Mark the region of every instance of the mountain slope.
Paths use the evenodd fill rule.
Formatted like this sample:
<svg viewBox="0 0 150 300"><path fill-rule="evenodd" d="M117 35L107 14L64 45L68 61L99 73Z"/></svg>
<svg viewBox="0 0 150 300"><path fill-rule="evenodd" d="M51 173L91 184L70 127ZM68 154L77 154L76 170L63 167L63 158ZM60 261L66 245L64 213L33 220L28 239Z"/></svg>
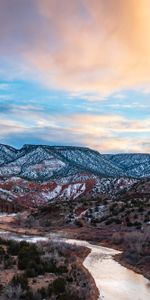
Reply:
<svg viewBox="0 0 150 300"><path fill-rule="evenodd" d="M69 175L71 176L80 173L92 173L98 176L103 177L118 177L125 176L125 172L124 172L117 166L113 164L102 155L96 151L87 148L71 147L55 147L36 145L25 145L22 149L18 150L16 158L12 161L12 157L1 165L0 170L0 176L17 176L28 179L33 180L31 179L43 181L50 179L61 178Z"/></svg>
<svg viewBox="0 0 150 300"><path fill-rule="evenodd" d="M136 177L150 177L150 154L146 154L136 153L130 154L130 153L128 154L117 154L113 155L109 154L105 155L106 159L107 159L120 168L125 172L126 172L127 176Z"/></svg>
<svg viewBox="0 0 150 300"><path fill-rule="evenodd" d="M17 153L19 151L13 148L13 147L2 144L0 144L0 166L13 160L17 157Z"/></svg>
<svg viewBox="0 0 150 300"><path fill-rule="evenodd" d="M43 183L24 179L17 177L13 177L5 179L0 179L0 200L5 200L10 202L14 202L17 206L27 208L33 207L44 206L53 201L58 200L73 200L79 197L82 198L89 198L96 197L99 195L107 195L111 197L120 191L126 190L137 181L130 179L99 178L95 176L91 175L87 175L81 174L81 177L77 178L75 175L74 179L72 176L71 182L62 182L59 180L43 182Z"/></svg>
<svg viewBox="0 0 150 300"><path fill-rule="evenodd" d="M34 145L24 145L19 151L7 145L0 145L0 177L6 177L17 176L31 180L35 180L44 181L52 179L62 179L69 176L73 176L81 174L93 174L101 178L106 177L118 178L123 177L141 178L146 177L150 177L150 154L115 154L113 155L109 154L103 155L96 151L91 149L82 147L62 146Z"/></svg>
<svg viewBox="0 0 150 300"><path fill-rule="evenodd" d="M34 207L46 205L50 202L57 199L61 200L65 199L72 200L79 197L88 199L92 197L96 197L104 194L111 198L118 196L119 198L134 185L140 181L143 177L150 177L150 154L127 154L103 155L96 151L83 147L61 146L33 145L25 145L18 150L6 145L0 145L0 199L4 206L4 201L11 203L15 203L20 206L25 207Z"/></svg>
<svg viewBox="0 0 150 300"><path fill-rule="evenodd" d="M62 157L67 159L70 163L74 164L74 165L87 170L100 176L114 176L118 177L124 174L121 169L110 162L102 155L98 152L87 148L67 147L56 147L55 150L59 155L60 153Z"/></svg>

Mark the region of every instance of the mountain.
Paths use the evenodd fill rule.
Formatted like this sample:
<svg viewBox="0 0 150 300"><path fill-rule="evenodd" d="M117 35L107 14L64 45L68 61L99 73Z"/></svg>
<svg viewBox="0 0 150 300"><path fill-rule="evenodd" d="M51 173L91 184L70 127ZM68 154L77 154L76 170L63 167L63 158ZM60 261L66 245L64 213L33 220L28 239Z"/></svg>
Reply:
<svg viewBox="0 0 150 300"><path fill-rule="evenodd" d="M10 177L11 176L18 176L30 180L36 180L43 181L51 179L61 179L64 177L82 173L87 173L94 174L101 177L118 177L125 176L125 172L122 171L119 167L115 165L98 152L87 148L75 147L67 147L32 145L24 145L20 150L16 151L15 156L11 157L2 163L0 167L0 176Z"/></svg>
<svg viewBox="0 0 150 300"><path fill-rule="evenodd" d="M2 144L0 144L0 166L9 162L13 160L17 157L17 153L19 151L13 148L13 147Z"/></svg>
<svg viewBox="0 0 150 300"><path fill-rule="evenodd" d="M150 177L150 154L133 153L131 154L115 154L113 155L109 154L105 155L106 160L107 159L113 164L123 170L126 174L128 176L139 178L144 177Z"/></svg>
<svg viewBox="0 0 150 300"><path fill-rule="evenodd" d="M128 189L118 190L116 194L111 198L109 193L109 197L98 197L94 199L89 199L85 207L85 203L80 201L80 206L77 207L76 201L73 203L74 207L71 215L68 211L67 220L68 223L76 224L76 223L85 225L89 224L93 224L94 226L99 227L108 225L117 227L124 226L130 228L134 228L134 230L140 229L147 228L147 233L150 222L150 179L144 179L139 181L132 184ZM148 243L147 245L150 250ZM121 235L122 238L122 232Z"/></svg>
<svg viewBox="0 0 150 300"><path fill-rule="evenodd" d="M88 175L83 175L79 178L73 176L69 184L70 177L68 182L64 183L57 180L49 181L41 183L41 182L30 181L17 177L6 178L0 180L0 200L3 200L2 204L7 210L8 202L13 204L13 206L28 208L49 205L47 204L56 200L74 200L78 198L91 198L104 195L108 195L108 197L113 197L116 193L121 192L130 188L136 181L133 179L128 179L120 178L122 179L106 178L100 178Z"/></svg>
<svg viewBox="0 0 150 300"><path fill-rule="evenodd" d="M111 197L129 190L134 184L138 183L141 178L150 178L150 154L118 154L114 155L108 154L103 155L96 151L91 149L82 147L63 146L31 145L26 144L20 150L6 145L0 145L0 198L4 206L4 199L7 203L14 203L26 207L34 207L42 205L46 205L56 199L75 199L81 197L95 197L98 195L105 194Z"/></svg>
<svg viewBox="0 0 150 300"><path fill-rule="evenodd" d="M143 201L143 199L147 198L148 200L149 206L150 208L150 178L147 178L143 179L139 180L141 181L136 182L132 185L131 185L130 189L126 190L123 190L118 196L119 200L121 201L125 201L125 199L129 199L133 201L133 199L141 199L142 203Z"/></svg>

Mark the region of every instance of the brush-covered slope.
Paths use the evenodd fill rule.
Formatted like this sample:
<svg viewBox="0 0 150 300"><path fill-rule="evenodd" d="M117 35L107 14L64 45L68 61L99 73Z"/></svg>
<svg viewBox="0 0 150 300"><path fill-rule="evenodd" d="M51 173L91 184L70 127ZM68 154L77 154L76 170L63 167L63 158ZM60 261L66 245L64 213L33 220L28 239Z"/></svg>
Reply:
<svg viewBox="0 0 150 300"><path fill-rule="evenodd" d="M17 150L10 146L2 144L0 144L0 166L5 164L13 160L17 157L18 150Z"/></svg>
<svg viewBox="0 0 150 300"><path fill-rule="evenodd" d="M98 152L87 148L71 147L55 147L36 145L38 146L30 145L24 145L23 148L17 151L17 149L14 157L10 156L7 160L2 162L0 169L0 176L10 177L11 176L18 176L23 178L44 181L49 179L62 178L70 175L70 176L81 173L92 173L98 176L103 177L120 177L126 175L119 167L115 165Z"/></svg>
<svg viewBox="0 0 150 300"><path fill-rule="evenodd" d="M150 154L129 154L103 155L98 152L91 149L82 147L62 146L32 145L25 145L19 150L6 145L0 145L0 199L3 206L5 201L19 203L19 205L27 207L34 206L44 205L56 199L75 199L79 197L94 197L100 194L107 194L111 197L129 190L140 178L146 177L150 177Z"/></svg>
<svg viewBox="0 0 150 300"><path fill-rule="evenodd" d="M136 177L150 177L150 154L134 153L130 154L120 154L110 155L112 154L105 155L106 159L108 159L111 163L120 168L125 172L127 176Z"/></svg>

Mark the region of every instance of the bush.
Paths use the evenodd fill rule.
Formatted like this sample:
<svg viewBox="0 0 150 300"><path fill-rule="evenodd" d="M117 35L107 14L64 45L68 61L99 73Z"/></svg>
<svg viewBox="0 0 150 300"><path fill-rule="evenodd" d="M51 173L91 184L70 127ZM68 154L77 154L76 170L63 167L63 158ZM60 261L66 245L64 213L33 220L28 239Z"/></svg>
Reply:
<svg viewBox="0 0 150 300"><path fill-rule="evenodd" d="M5 251L3 247L1 245L0 248L0 258L1 258L5 255Z"/></svg>
<svg viewBox="0 0 150 300"><path fill-rule="evenodd" d="M109 225L113 223L113 219L111 218L105 221L105 225Z"/></svg>
<svg viewBox="0 0 150 300"><path fill-rule="evenodd" d="M78 297L78 296L70 294L69 292L66 292L62 294L57 296L57 300L71 300L69 299L74 300L78 300L82 299Z"/></svg>
<svg viewBox="0 0 150 300"><path fill-rule="evenodd" d="M36 245L32 245L32 244L30 245L26 245L21 248L18 255L18 265L19 269L23 270L28 268L32 263L39 264L40 262L40 256L37 248Z"/></svg>
<svg viewBox="0 0 150 300"><path fill-rule="evenodd" d="M3 290L3 286L0 282L0 296Z"/></svg>
<svg viewBox="0 0 150 300"><path fill-rule="evenodd" d="M121 224L122 222L120 219L116 218L114 218L114 223L117 224Z"/></svg>
<svg viewBox="0 0 150 300"><path fill-rule="evenodd" d="M133 223L129 221L127 223L128 228L129 227L133 226Z"/></svg>
<svg viewBox="0 0 150 300"><path fill-rule="evenodd" d="M12 280L11 284L13 285L11 286L16 286L20 285L23 290L27 290L29 288L28 285L28 280L26 276L24 275L26 274L23 274L19 275L15 275Z"/></svg>
<svg viewBox="0 0 150 300"><path fill-rule="evenodd" d="M78 219L75 219L75 225L79 227L83 227L83 221Z"/></svg>
<svg viewBox="0 0 150 300"><path fill-rule="evenodd" d="M40 289L38 289L38 293L42 296L42 299L45 299L47 296L47 290L43 287Z"/></svg>
<svg viewBox="0 0 150 300"><path fill-rule="evenodd" d="M31 268L27 268L25 273L27 278L29 277L30 278L38 276L37 275L37 271L36 273L35 269Z"/></svg>
<svg viewBox="0 0 150 300"><path fill-rule="evenodd" d="M56 279L55 279L51 285L49 285L49 290L50 294L52 292L57 295L64 293L66 288L66 283L64 279L60 277Z"/></svg>
<svg viewBox="0 0 150 300"><path fill-rule="evenodd" d="M19 252L20 248L20 244L18 242L10 240L9 242L8 240L8 252L10 255L17 256Z"/></svg>
<svg viewBox="0 0 150 300"><path fill-rule="evenodd" d="M7 242L0 237L0 245L6 244L4 243Z"/></svg>
<svg viewBox="0 0 150 300"><path fill-rule="evenodd" d="M112 239L112 240L114 244L118 245L123 243L123 237L121 233L117 232L115 232L114 234L113 232Z"/></svg>
<svg viewBox="0 0 150 300"><path fill-rule="evenodd" d="M5 255L4 264L4 268L7 269L11 268L15 263L15 261L11 256L7 255Z"/></svg>
<svg viewBox="0 0 150 300"><path fill-rule="evenodd" d="M138 210L138 212L142 212L140 213L144 212L144 208L143 207L139 207Z"/></svg>

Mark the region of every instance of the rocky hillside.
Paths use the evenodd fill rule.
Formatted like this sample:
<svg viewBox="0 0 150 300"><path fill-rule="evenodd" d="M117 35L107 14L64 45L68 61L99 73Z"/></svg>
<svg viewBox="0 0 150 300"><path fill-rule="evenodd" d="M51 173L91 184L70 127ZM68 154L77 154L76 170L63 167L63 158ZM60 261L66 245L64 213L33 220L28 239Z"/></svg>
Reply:
<svg viewBox="0 0 150 300"><path fill-rule="evenodd" d="M78 225L83 226L88 224L98 228L104 226L109 225L115 228L120 226L127 227L130 231L130 228L138 229L147 228L149 231L150 221L150 180L142 180L137 183L133 184L128 190L125 189L116 194L112 197L110 197L110 194L106 196L99 195L93 199L91 198L79 199L78 201L71 203L68 214L64 214L65 220L69 223Z"/></svg>
<svg viewBox="0 0 150 300"><path fill-rule="evenodd" d="M117 166L112 163L102 155L96 151L87 148L71 147L58 147L28 145L24 145L20 150L16 150L5 145L1 145L0 152L0 176L10 177L11 176L18 176L30 180L34 180L43 181L51 179L62 179L63 177L75 175L81 173L88 173L103 177L120 177L126 174Z"/></svg>
<svg viewBox="0 0 150 300"><path fill-rule="evenodd" d="M75 199L86 195L94 197L100 194L108 194L112 196L129 189L132 185L136 183L142 178L150 177L150 154L129 154L103 155L98 152L88 148L67 146L28 145L24 145L20 150L6 145L0 144L0 205L4 207L4 201L8 203L12 202L27 207L34 207L46 205L50 202L56 199Z"/></svg>
<svg viewBox="0 0 150 300"><path fill-rule="evenodd" d="M31 180L43 181L51 179L61 179L69 175L70 176L80 173L88 173L96 175L100 177L111 177L115 178L124 177L132 177L137 178L146 177L150 177L150 154L129 154L103 155L96 151L84 147L60 146L34 145L25 145L19 150L9 146L1 144L0 147L0 176L8 177L13 176L19 176L19 177Z"/></svg>
<svg viewBox="0 0 150 300"><path fill-rule="evenodd" d="M133 153L131 154L120 154L110 155L112 154L105 155L105 158L109 160L110 162L116 166L117 166L123 170L128 176L140 178L143 177L150 177L150 154L139 154Z"/></svg>
<svg viewBox="0 0 150 300"><path fill-rule="evenodd" d="M72 178L72 182L68 183L62 183L56 180L54 181L49 181L41 183L27 180L17 177L13 177L6 179L0 179L0 210L8 210L12 207L14 209L19 207L28 208L48 205L49 203L59 199L60 200L73 200L83 196L90 197L96 197L96 195L103 194L103 195L108 194L112 196L120 191L127 189L134 184L135 180L131 179L124 179L102 178L86 176L83 175L79 178L76 177Z"/></svg>

